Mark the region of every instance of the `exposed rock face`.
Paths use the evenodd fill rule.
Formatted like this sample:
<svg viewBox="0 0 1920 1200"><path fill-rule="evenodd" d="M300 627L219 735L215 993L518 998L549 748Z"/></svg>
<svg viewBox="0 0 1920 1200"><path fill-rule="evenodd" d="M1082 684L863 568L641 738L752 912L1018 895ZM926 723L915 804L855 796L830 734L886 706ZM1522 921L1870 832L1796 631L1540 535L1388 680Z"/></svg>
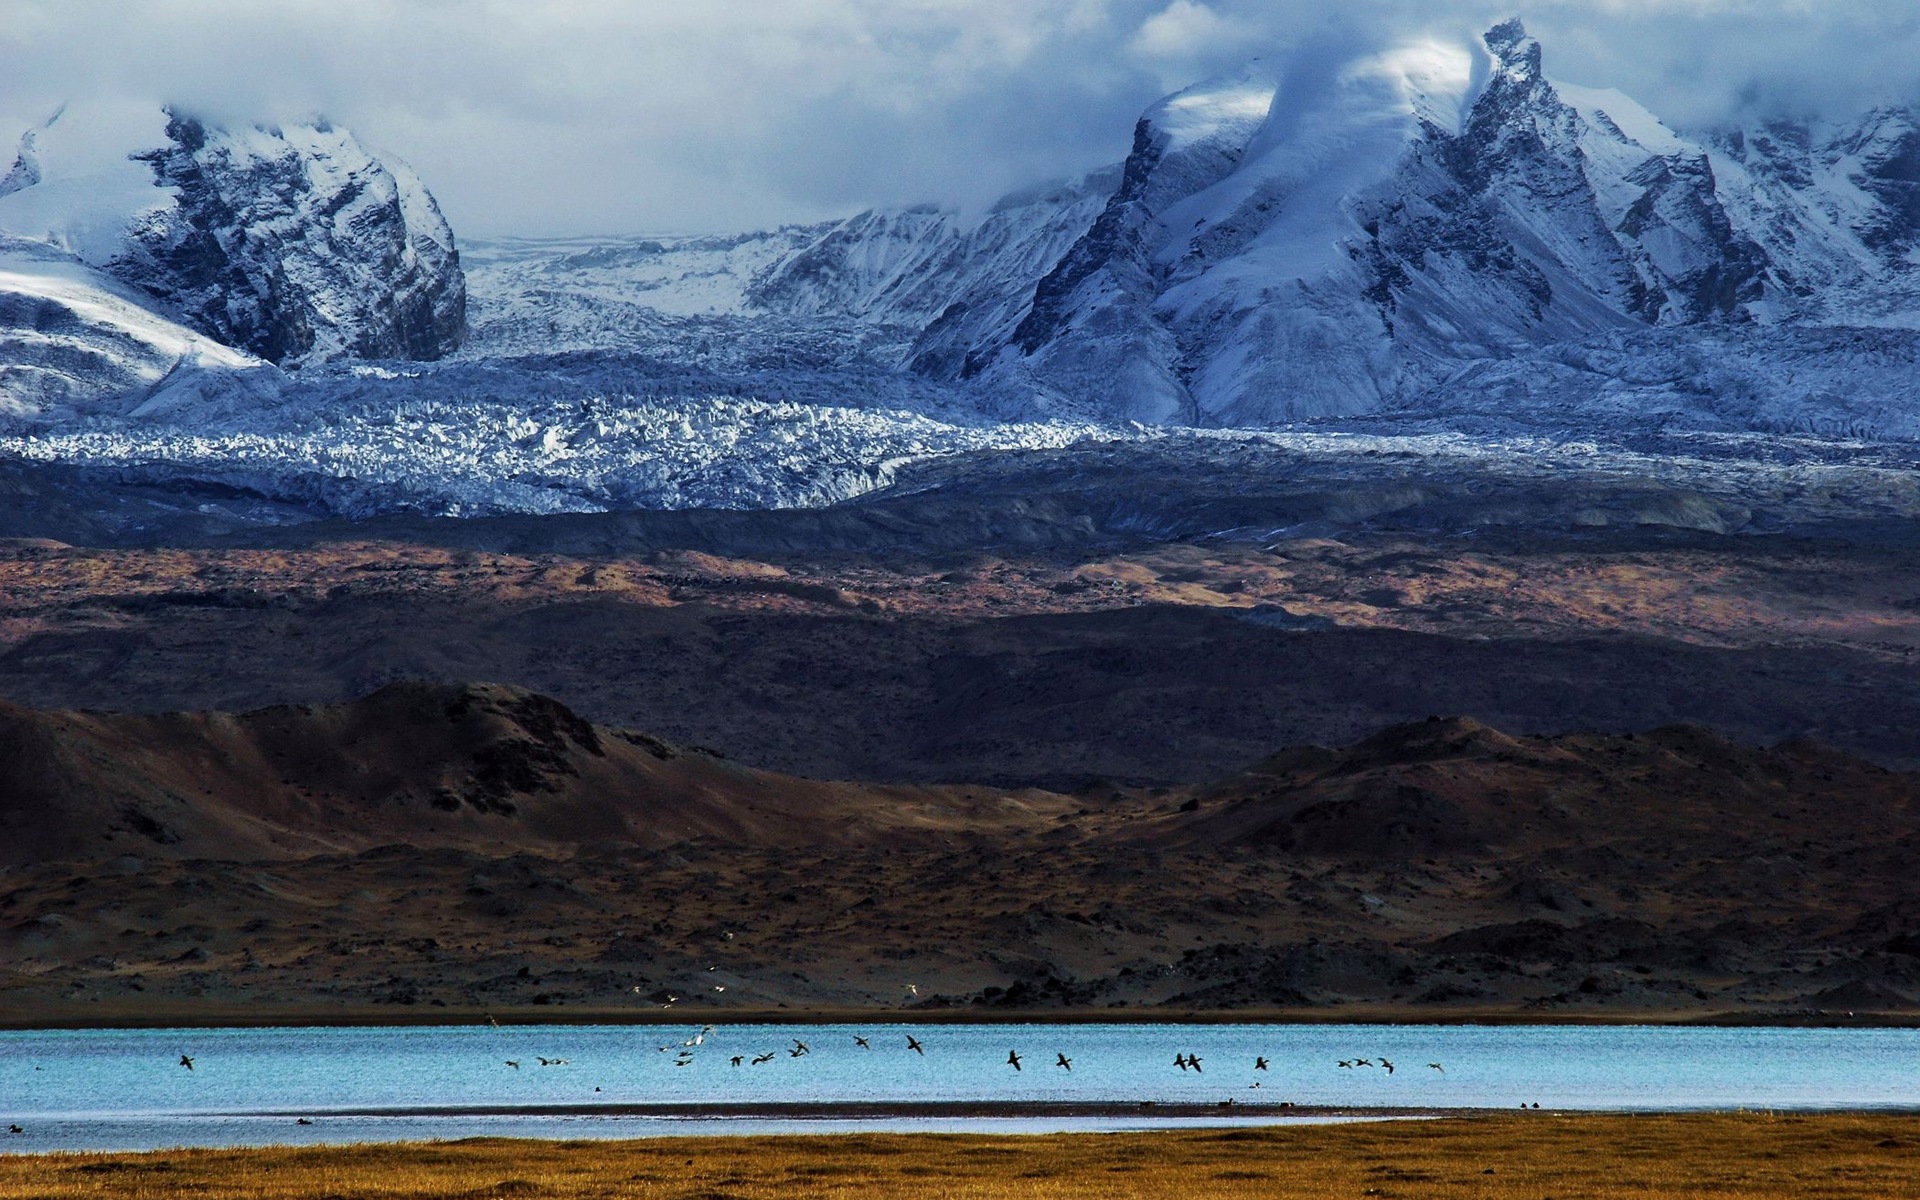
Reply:
<svg viewBox="0 0 1920 1200"><path fill-rule="evenodd" d="M436 359L458 348L466 333L466 289L453 236L431 196L405 166L373 157L351 134L325 123L277 128L219 129L173 109L151 122L81 112L64 112L26 136L0 191L0 230L48 240L154 297L162 307L204 334L277 363L291 365L337 357Z"/></svg>

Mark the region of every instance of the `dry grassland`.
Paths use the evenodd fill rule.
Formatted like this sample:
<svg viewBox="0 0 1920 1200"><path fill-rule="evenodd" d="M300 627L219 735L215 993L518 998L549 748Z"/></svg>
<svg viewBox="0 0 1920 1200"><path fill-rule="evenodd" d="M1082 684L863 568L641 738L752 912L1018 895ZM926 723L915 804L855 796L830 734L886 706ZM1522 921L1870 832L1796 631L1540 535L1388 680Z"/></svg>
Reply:
<svg viewBox="0 0 1920 1200"><path fill-rule="evenodd" d="M1920 1194L1920 1117L1889 1115L1777 1116L1750 1114L1565 1117L1545 1114L1254 1130L1020 1137L854 1135L819 1137L676 1139L627 1142L524 1142L495 1139L428 1145L0 1157L0 1200L107 1196L279 1200L318 1198L505 1197L787 1200L800 1196L989 1198L1394 1197L1552 1200L1631 1196L1638 1200L1898 1197Z"/></svg>

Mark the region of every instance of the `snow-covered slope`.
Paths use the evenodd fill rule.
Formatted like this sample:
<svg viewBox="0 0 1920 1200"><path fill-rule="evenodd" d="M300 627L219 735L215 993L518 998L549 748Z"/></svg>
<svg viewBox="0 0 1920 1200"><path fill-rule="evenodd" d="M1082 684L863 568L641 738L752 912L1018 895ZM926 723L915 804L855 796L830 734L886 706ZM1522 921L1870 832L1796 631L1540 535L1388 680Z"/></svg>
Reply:
<svg viewBox="0 0 1920 1200"><path fill-rule="evenodd" d="M224 373L269 376L278 374L260 360L215 341L155 312L147 297L48 244L0 235L0 413L47 416L64 411L86 411L108 403L120 410L153 398L157 393Z"/></svg>
<svg viewBox="0 0 1920 1200"><path fill-rule="evenodd" d="M785 362L801 369L861 363L895 367L910 363L932 377L956 378L966 374L965 348L1010 330L1028 310L1034 284L1088 228L1114 186L1115 172L1098 172L1068 182L1045 185L1007 196L975 222L934 206L863 212L845 220L728 237L674 237L556 241L506 240L474 243L467 248L474 332L465 356L583 350L642 351L667 361L770 370Z"/></svg>
<svg viewBox="0 0 1920 1200"><path fill-rule="evenodd" d="M153 297L158 309L213 338L271 361L290 365L342 356L430 359L457 348L465 334L465 286L453 237L430 194L406 166L372 156L351 134L323 122L279 127L217 128L181 112L134 104L72 105L22 137L15 160L0 182L0 232L47 242Z"/></svg>

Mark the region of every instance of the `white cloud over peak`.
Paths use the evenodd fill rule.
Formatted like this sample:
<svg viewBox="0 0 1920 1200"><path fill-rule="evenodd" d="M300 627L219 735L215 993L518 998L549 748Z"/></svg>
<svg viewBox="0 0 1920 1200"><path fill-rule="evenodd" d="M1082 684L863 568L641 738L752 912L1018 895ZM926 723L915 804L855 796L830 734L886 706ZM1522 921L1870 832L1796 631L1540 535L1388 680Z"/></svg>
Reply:
<svg viewBox="0 0 1920 1200"><path fill-rule="evenodd" d="M1873 0L1437 0L1376 0L1340 8L1298 0L740 0L698 5L668 0L6 0L0 26L0 144L68 98L113 95L171 101L226 120L285 119L321 111L412 162L438 194L457 230L469 233L720 230L847 212L867 204L931 199L974 206L1013 186L1114 161L1126 151L1134 117L1162 93L1268 53L1305 45L1337 55L1432 29L1466 35L1518 11L1547 45L1550 71L1577 82L1621 87L1673 121L1703 124L1744 106L1838 111L1920 91L1920 9Z"/></svg>

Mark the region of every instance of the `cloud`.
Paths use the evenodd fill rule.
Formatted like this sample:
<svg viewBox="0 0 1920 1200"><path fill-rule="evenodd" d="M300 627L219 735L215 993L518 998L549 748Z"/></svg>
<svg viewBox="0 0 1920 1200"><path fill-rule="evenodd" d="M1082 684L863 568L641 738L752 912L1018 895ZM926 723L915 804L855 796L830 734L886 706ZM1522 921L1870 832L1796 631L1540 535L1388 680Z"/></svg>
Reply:
<svg viewBox="0 0 1920 1200"><path fill-rule="evenodd" d="M174 101L226 120L285 119L320 111L414 163L463 233L729 230L928 198L973 207L1016 185L1103 165L1125 154L1135 115L1163 92L1261 55L1301 47L1328 54L1416 31L1475 32L1518 9L1547 46L1550 72L1579 82L1622 87L1674 121L1703 125L1740 110L1842 111L1919 90L1920 13L1876 0L1539 0L1524 2L1379 0L1340 9L1301 0L738 0L702 5L666 0L7 0L0 38L0 129L25 128L65 99L104 95Z"/></svg>

